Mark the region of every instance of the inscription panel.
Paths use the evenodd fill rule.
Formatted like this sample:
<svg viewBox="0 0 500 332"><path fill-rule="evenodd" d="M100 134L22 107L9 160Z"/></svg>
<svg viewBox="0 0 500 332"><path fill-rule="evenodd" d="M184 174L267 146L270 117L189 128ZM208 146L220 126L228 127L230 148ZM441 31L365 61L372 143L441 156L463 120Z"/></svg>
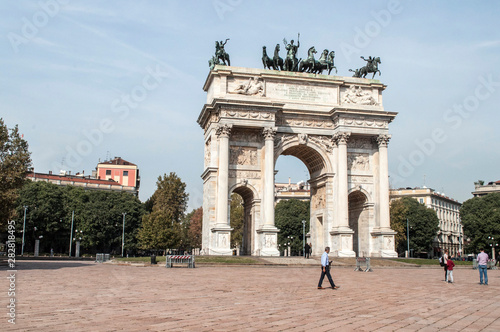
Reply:
<svg viewBox="0 0 500 332"><path fill-rule="evenodd" d="M268 83L267 96L273 98L306 102L314 102L328 104L337 104L337 88L329 88L319 85L312 85L314 84L306 85L290 84L280 83Z"/></svg>

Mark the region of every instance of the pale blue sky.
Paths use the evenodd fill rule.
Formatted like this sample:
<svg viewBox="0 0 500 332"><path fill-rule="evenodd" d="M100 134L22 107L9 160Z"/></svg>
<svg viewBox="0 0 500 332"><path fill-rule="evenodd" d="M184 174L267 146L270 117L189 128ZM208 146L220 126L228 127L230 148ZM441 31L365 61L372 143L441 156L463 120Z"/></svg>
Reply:
<svg viewBox="0 0 500 332"><path fill-rule="evenodd" d="M351 76L348 70L365 64L359 56L378 56L382 59L380 80L388 86L384 93L384 109L400 113L390 127L389 161L392 187L422 186L426 185L460 201L470 198L476 180L499 180L499 136L500 72L498 64L500 47L499 1L442 1L258 1L236 0L198 1L104 1L58 0L23 1L0 1L0 115L10 128L17 124L29 143L35 169L39 172L58 171L64 162L64 169L89 174L101 158L119 156L139 166L142 180L140 198L144 201L154 192L156 178L163 173L176 172L187 185L190 209L202 206L203 132L196 121L206 99L202 88L208 72L208 60L214 52L214 41L231 38L226 47L234 66L261 68L261 53L263 44L271 49L285 38L294 40L300 31L299 57L303 57L310 46L337 51L335 62L341 76ZM307 180L306 167L292 157L279 157L277 181ZM135 94L134 101L122 96Z"/></svg>

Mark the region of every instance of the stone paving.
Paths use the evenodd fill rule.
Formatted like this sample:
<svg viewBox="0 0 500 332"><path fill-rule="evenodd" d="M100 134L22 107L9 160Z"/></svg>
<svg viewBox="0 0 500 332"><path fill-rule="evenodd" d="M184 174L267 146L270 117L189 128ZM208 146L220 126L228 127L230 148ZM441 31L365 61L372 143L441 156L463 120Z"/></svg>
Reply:
<svg viewBox="0 0 500 332"><path fill-rule="evenodd" d="M260 266L216 267L200 266L195 269L181 267L168 269L162 266L139 267L76 261L19 261L16 276L16 326L7 322L7 295L9 270L0 268L0 310L4 310L1 331L334 331L500 331L500 271L488 271L490 286L478 285L478 272L469 268L455 268L455 284L443 283L443 270L435 268L380 268L368 273L354 272L352 267L333 267L332 272L335 282L342 288L317 290L320 268L315 266Z"/></svg>

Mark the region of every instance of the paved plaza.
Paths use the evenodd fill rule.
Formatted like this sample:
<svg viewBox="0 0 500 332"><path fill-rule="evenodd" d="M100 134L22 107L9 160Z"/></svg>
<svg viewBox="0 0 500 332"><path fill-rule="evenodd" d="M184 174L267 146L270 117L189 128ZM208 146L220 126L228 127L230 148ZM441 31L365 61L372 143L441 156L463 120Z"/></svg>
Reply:
<svg viewBox="0 0 500 332"><path fill-rule="evenodd" d="M0 284L0 298L4 321L1 325L4 331L248 331L500 331L500 271L488 271L490 286L478 285L478 272L469 268L455 268L455 284L443 283L443 270L436 268L375 268L372 273L354 272L352 267L333 267L332 272L335 282L342 288L317 290L320 268L315 266L198 266L195 270L182 267L170 269L161 266L145 267L105 264L81 261L19 261L16 276L16 326L7 322L7 291L9 287L8 278L2 277ZM9 271L4 266L0 270L2 276L7 276ZM323 286L329 286L326 279Z"/></svg>

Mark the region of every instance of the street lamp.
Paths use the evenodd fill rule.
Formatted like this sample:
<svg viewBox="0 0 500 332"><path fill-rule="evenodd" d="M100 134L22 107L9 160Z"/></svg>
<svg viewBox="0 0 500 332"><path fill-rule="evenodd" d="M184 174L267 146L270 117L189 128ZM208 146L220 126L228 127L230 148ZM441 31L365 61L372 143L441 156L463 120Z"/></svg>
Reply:
<svg viewBox="0 0 500 332"><path fill-rule="evenodd" d="M304 220L302 220L303 228L303 253L304 257L306 257L305 248L305 227L306 221Z"/></svg>
<svg viewBox="0 0 500 332"><path fill-rule="evenodd" d="M411 257L410 256L410 252L409 237L409 221L407 217L407 258Z"/></svg>
<svg viewBox="0 0 500 332"><path fill-rule="evenodd" d="M72 244L73 232L74 216L74 211L72 211L71 228L70 232L70 236L69 253L69 257L71 257L72 249Z"/></svg>
<svg viewBox="0 0 500 332"><path fill-rule="evenodd" d="M122 241L122 258L124 255L124 242L125 226L125 220L126 212L121 213L123 214L123 224Z"/></svg>
<svg viewBox="0 0 500 332"><path fill-rule="evenodd" d="M26 211L28 207L29 206L23 206L24 210L24 215L23 230L22 247L21 257L22 256L23 256L24 251L25 239L25 232L26 216Z"/></svg>
<svg viewBox="0 0 500 332"><path fill-rule="evenodd" d="M494 262L495 260L495 247L499 246L497 242L496 244L493 236L489 236L488 238L490 243L489 244L492 250L492 258Z"/></svg>

